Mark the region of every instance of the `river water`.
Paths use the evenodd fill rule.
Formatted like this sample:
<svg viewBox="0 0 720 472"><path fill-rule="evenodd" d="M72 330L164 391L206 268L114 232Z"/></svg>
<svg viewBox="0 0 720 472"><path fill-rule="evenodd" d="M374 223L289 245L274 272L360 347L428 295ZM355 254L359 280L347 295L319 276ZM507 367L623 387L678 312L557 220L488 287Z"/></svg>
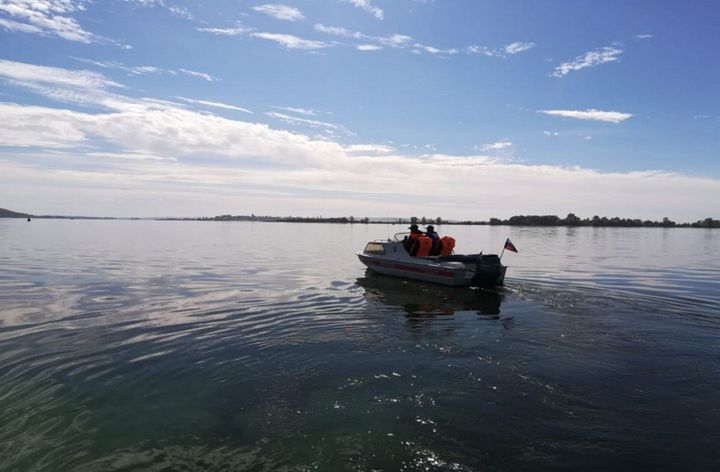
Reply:
<svg viewBox="0 0 720 472"><path fill-rule="evenodd" d="M719 470L720 459L720 231L699 229L543 228L440 226L438 232L456 237L458 252L499 252L508 236L520 251L502 256L509 268L504 289L493 292L443 287L368 274L355 255L368 240L386 237L404 229L393 225L347 225L217 222L0 220L0 470L7 471L320 471Z"/></svg>

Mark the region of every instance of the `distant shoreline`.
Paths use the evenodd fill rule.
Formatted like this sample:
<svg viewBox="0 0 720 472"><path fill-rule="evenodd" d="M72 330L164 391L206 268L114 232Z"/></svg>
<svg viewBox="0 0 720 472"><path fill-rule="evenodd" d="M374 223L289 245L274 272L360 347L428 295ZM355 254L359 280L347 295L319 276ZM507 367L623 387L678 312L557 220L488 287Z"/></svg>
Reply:
<svg viewBox="0 0 720 472"><path fill-rule="evenodd" d="M310 217L238 215L222 215L210 217L179 218L175 217L103 217L81 216L47 215L35 215L7 210L0 208L0 218L55 219L78 220L121 220L144 221L170 221L245 222L288 223L362 224L381 224L404 225L417 224L421 226L434 225L453 225L472 226L477 225L500 226L537 227L622 227L626 228L641 227L680 228L720 228L720 220L709 218L691 223L677 223L667 218L660 221L621 218L615 217L611 218L595 216L591 218L582 219L571 213L565 218L561 218L555 215L524 215L514 216L504 220L496 218L491 218L487 221L457 220L445 220L441 218L400 218L394 219L388 218L378 219L347 217Z"/></svg>

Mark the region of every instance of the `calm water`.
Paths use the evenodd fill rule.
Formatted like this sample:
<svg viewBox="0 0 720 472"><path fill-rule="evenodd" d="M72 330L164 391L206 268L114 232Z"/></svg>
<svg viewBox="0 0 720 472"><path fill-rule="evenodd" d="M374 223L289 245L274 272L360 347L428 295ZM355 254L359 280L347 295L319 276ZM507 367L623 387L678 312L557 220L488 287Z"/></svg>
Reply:
<svg viewBox="0 0 720 472"><path fill-rule="evenodd" d="M505 289L495 292L452 289L367 274L354 254L368 241L402 230L396 226L116 221L0 220L0 471L286 471L689 470L719 470L720 459L720 231L689 229L644 229L440 227L440 233L456 236L459 251L498 252L508 235L521 252L502 258L510 266Z"/></svg>

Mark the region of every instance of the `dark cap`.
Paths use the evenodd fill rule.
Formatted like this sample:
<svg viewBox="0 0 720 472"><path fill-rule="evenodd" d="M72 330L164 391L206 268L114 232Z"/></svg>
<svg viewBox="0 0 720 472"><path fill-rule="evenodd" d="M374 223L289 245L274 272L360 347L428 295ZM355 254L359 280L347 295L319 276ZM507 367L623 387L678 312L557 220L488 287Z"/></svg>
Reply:
<svg viewBox="0 0 720 472"><path fill-rule="evenodd" d="M427 227L427 231L428 230L434 231L434 226L432 225L428 225Z"/></svg>
<svg viewBox="0 0 720 472"><path fill-rule="evenodd" d="M413 224L407 229L414 230L418 230L418 225L414 224Z"/></svg>

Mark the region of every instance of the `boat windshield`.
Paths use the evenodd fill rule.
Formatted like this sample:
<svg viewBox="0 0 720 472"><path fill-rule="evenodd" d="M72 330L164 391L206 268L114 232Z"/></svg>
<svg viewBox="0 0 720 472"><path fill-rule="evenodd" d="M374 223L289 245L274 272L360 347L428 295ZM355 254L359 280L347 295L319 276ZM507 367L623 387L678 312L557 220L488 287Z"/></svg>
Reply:
<svg viewBox="0 0 720 472"><path fill-rule="evenodd" d="M375 254L384 255L385 253L385 248L383 244L375 242L371 242L366 245L366 246L364 250L365 253L371 254Z"/></svg>

